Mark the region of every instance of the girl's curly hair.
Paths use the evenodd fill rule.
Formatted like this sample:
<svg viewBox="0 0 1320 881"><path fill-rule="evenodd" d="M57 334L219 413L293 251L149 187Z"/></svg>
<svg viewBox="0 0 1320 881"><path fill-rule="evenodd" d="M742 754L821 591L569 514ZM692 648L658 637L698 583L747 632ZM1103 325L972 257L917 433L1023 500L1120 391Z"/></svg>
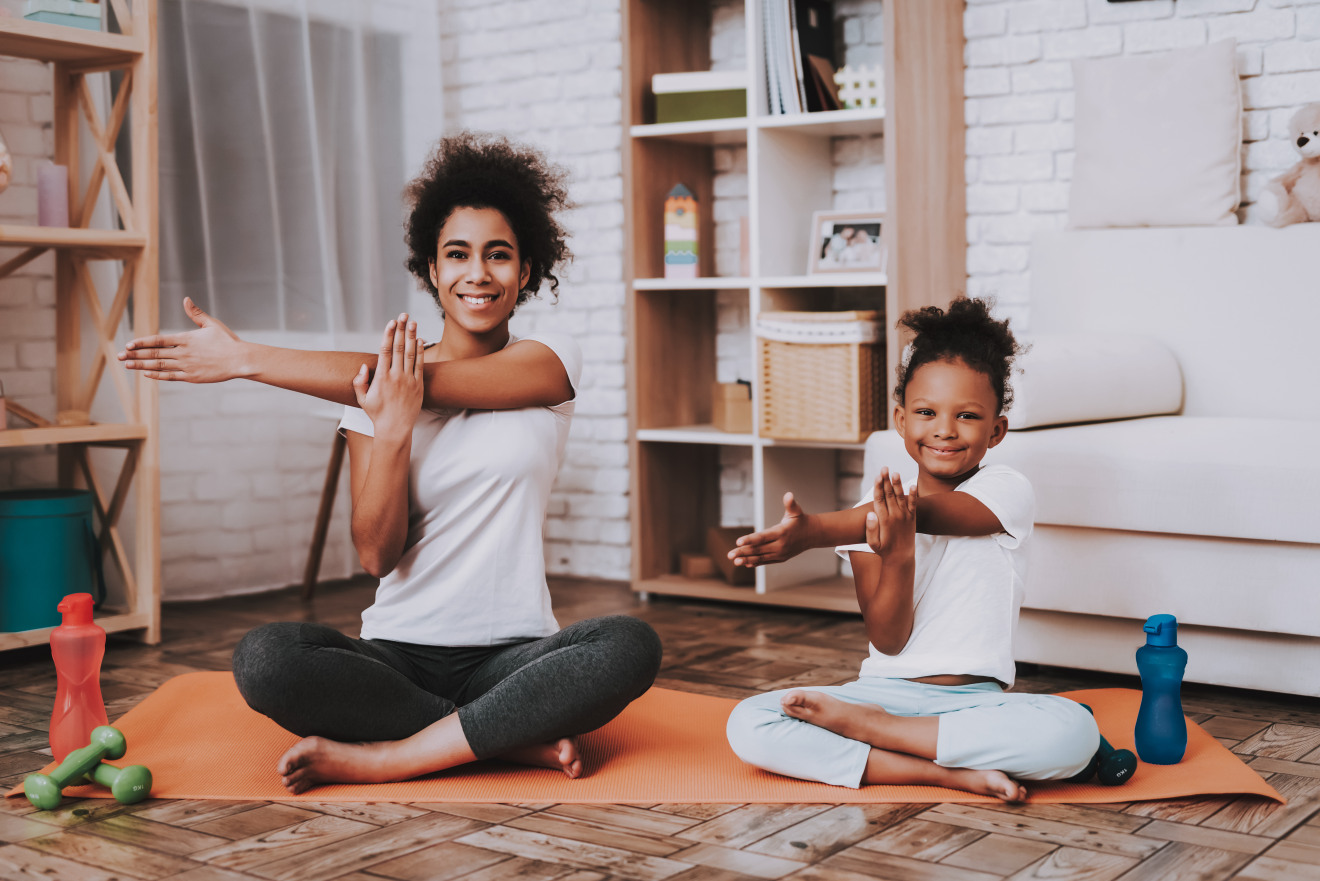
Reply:
<svg viewBox="0 0 1320 881"><path fill-rule="evenodd" d="M897 325L914 333L908 356L898 367L894 398L900 405L904 403L907 383L919 366L936 361L959 360L987 376L996 395L1001 415L1011 406L1013 394L1009 379L1012 360L1025 350L1015 339L1007 319L999 321L991 317L994 300L960 298L953 299L946 312L933 305L905 312Z"/></svg>
<svg viewBox="0 0 1320 881"><path fill-rule="evenodd" d="M515 236L521 260L530 265L529 279L518 295L517 306L534 296L546 282L557 295L559 280L554 270L571 258L566 242L566 233L554 215L570 205L566 184L566 170L548 162L540 152L498 136L466 132L440 139L420 175L409 184L404 194L410 209L405 236L409 252L407 267L439 303L438 292L430 277L430 264L436 259L439 232L456 207L492 208L501 212L508 221Z"/></svg>

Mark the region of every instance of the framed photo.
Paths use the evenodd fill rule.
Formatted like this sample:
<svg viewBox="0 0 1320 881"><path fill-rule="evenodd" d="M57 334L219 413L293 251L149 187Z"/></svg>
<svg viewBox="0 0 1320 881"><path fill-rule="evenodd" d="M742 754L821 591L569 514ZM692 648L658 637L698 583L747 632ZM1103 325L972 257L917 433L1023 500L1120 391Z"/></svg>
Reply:
<svg viewBox="0 0 1320 881"><path fill-rule="evenodd" d="M825 211L813 213L811 244L808 269L810 274L838 272L881 272L885 271L887 253L882 235L884 215L880 213Z"/></svg>

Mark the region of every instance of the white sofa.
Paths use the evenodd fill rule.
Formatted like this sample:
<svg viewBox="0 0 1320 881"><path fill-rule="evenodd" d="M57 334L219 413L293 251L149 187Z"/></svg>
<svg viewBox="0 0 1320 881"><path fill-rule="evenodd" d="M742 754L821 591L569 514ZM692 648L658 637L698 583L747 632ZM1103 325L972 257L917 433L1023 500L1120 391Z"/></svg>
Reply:
<svg viewBox="0 0 1320 881"><path fill-rule="evenodd" d="M1072 231L1043 234L1032 244L1029 337L1078 332L1153 335L1171 350L1182 372L1183 400L1177 414L1012 431L985 459L1018 468L1031 479L1037 495L1037 520L1025 600L1017 635L1016 655L1019 661L1136 674L1134 651L1143 642L1142 621L1153 613L1172 613L1180 620L1179 642L1188 650L1187 680L1320 697L1320 223L1277 229L1237 227ZM865 474L874 476L882 465L915 470L894 431L874 433L866 445ZM1014 381L1025 390L1032 378L1024 375Z"/></svg>

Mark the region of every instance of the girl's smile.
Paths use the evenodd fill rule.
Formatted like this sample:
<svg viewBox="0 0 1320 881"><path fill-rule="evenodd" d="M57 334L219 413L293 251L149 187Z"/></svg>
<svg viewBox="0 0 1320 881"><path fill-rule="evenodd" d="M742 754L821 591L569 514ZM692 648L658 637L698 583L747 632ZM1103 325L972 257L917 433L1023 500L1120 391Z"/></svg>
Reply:
<svg viewBox="0 0 1320 881"><path fill-rule="evenodd" d="M904 440L907 451L919 466L918 488L924 494L952 490L976 470L987 450L1001 441L1007 428L1006 418L998 414L998 400L988 377L960 360L941 360L923 364L909 377L903 403L894 410L895 427Z"/></svg>

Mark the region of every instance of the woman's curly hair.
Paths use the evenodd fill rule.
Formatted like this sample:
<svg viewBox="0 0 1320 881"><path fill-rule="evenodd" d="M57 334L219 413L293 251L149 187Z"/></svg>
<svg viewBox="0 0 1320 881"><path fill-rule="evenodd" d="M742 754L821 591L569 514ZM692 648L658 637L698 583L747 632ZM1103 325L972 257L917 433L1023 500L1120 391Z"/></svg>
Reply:
<svg viewBox="0 0 1320 881"><path fill-rule="evenodd" d="M530 266L529 279L518 295L517 306L536 294L545 282L557 295L559 280L554 271L571 257L566 242L566 233L554 215L569 206L565 170L548 162L540 152L498 136L466 132L440 139L420 175L409 184L404 194L410 209L405 238L409 249L407 267L439 303L438 292L430 277L430 264L436 259L439 232L456 207L492 208L501 212L508 221L515 236L520 258Z"/></svg>
<svg viewBox="0 0 1320 881"><path fill-rule="evenodd" d="M1011 406L1013 394L1009 379L1013 359L1025 350L1015 339L1007 319L1000 321L991 316L993 301L960 297L953 300L946 311L930 306L905 312L897 325L914 333L907 358L898 367L894 398L900 405L904 403L907 383L920 366L936 361L959 360L987 376L998 401L1000 415Z"/></svg>

